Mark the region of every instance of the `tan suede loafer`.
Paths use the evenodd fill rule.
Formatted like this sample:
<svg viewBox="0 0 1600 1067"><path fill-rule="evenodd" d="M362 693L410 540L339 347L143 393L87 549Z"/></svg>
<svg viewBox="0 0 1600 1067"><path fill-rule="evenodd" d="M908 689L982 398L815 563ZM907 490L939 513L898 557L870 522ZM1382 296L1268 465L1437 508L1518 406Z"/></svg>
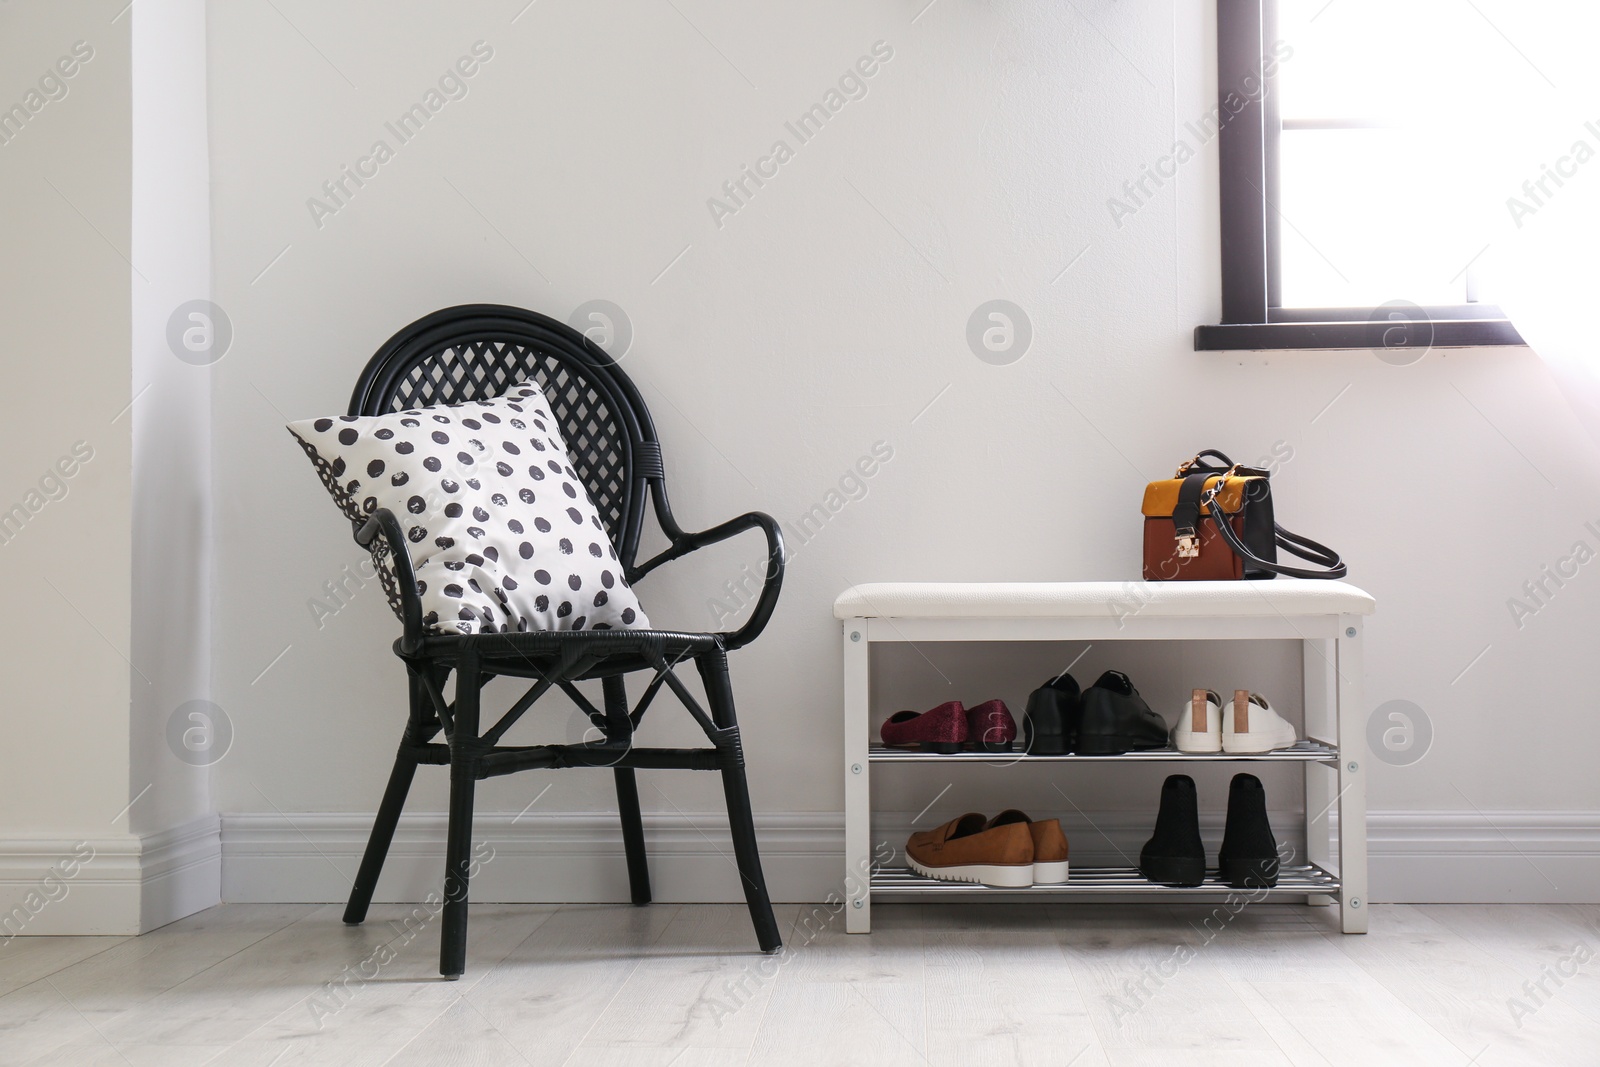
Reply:
<svg viewBox="0 0 1600 1067"><path fill-rule="evenodd" d="M927 877L943 880L969 882L1008 888L1028 887L1033 884L1034 847L1032 834L1024 815L1022 821L1010 821L991 827L981 814L968 813L937 828L913 834L905 847L908 861L913 870Z"/></svg>
<svg viewBox="0 0 1600 1067"><path fill-rule="evenodd" d="M1027 824L1033 843L1033 860L1032 882L1036 885L1060 884L1068 881L1068 843L1058 819L1034 821L1017 809L1008 809L988 821L986 829L1014 823Z"/></svg>

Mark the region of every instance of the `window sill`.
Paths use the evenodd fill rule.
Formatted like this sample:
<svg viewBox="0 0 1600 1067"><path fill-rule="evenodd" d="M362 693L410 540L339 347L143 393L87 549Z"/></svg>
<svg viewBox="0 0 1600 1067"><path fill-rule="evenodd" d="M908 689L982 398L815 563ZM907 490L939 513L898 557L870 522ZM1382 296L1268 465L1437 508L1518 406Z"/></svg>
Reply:
<svg viewBox="0 0 1600 1067"><path fill-rule="evenodd" d="M1458 348L1488 346L1522 346L1526 343L1507 319L1447 319L1415 324L1401 331L1389 323L1347 322L1293 322L1254 324L1203 325L1195 327L1194 351L1334 350Z"/></svg>

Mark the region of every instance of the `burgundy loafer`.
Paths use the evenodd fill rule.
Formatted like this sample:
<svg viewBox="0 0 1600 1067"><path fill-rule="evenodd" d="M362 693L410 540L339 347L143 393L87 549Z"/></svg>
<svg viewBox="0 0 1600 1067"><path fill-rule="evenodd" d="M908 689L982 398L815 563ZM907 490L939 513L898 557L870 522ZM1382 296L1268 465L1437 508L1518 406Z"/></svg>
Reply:
<svg viewBox="0 0 1600 1067"><path fill-rule="evenodd" d="M1002 700L995 699L967 709L968 735L972 748L997 753L1011 751L1018 731L1014 717Z"/></svg>
<svg viewBox="0 0 1600 1067"><path fill-rule="evenodd" d="M934 752L951 753L960 751L968 739L969 727L967 715L960 701L952 701L940 705L926 712L902 711L895 714L881 726L881 738L886 745L897 747L911 747Z"/></svg>

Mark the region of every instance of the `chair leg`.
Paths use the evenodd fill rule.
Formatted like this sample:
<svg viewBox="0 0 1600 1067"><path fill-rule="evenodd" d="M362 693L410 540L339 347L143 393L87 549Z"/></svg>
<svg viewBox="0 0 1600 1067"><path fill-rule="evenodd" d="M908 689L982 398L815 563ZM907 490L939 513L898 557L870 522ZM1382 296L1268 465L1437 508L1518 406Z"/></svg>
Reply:
<svg viewBox="0 0 1600 1067"><path fill-rule="evenodd" d="M445 894L441 931L440 974L448 979L457 979L464 973L466 958L472 831L475 789L479 768L478 752L480 675L476 655L470 652L463 655L457 674L454 721L451 737L451 786L446 854Z"/></svg>
<svg viewBox="0 0 1600 1067"><path fill-rule="evenodd" d="M464 973L466 957L472 826L477 767L464 764L452 767L446 862L445 895L441 936L440 974L454 980Z"/></svg>
<svg viewBox="0 0 1600 1067"><path fill-rule="evenodd" d="M397 757L345 910L343 922L350 925L358 925L364 922L400 816L416 771L417 763L401 753Z"/></svg>
<svg viewBox="0 0 1600 1067"><path fill-rule="evenodd" d="M614 771L622 832L627 862L632 903L637 907L651 904L652 895L635 769L618 767ZM624 679L620 676L605 678L602 683L608 719L615 723L628 712Z"/></svg>
<svg viewBox="0 0 1600 1067"><path fill-rule="evenodd" d="M708 697L713 723L726 734L717 740L718 747L723 748L729 759L722 769L725 796L736 859L749 911L761 950L770 953L782 948L782 940L765 885L746 780L725 653L718 651L698 658L696 662Z"/></svg>
<svg viewBox="0 0 1600 1067"><path fill-rule="evenodd" d="M358 925L364 922L400 816L417 768L417 761L406 754L410 744L426 744L437 732L437 724L430 728L423 724L434 721L430 698L416 668L410 671L410 704L408 725L377 815L343 918L345 924Z"/></svg>
<svg viewBox="0 0 1600 1067"><path fill-rule="evenodd" d="M653 901L635 770L631 768L617 768L614 770L623 838L626 854L632 903L636 906L646 906Z"/></svg>

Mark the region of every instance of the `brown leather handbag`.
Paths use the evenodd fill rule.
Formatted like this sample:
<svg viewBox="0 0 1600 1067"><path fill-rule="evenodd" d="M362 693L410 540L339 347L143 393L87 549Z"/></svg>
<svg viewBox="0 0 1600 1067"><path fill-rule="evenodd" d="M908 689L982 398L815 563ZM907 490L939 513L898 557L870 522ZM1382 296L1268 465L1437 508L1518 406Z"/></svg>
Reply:
<svg viewBox="0 0 1600 1067"><path fill-rule="evenodd" d="M1144 516L1143 574L1146 580L1215 580L1270 579L1280 574L1300 578L1335 579L1347 576L1347 567L1334 550L1289 531L1275 522L1268 469L1240 466L1219 451L1207 449L1181 465L1173 478L1148 483L1141 510ZM1276 562L1279 547L1323 569L1285 566Z"/></svg>

